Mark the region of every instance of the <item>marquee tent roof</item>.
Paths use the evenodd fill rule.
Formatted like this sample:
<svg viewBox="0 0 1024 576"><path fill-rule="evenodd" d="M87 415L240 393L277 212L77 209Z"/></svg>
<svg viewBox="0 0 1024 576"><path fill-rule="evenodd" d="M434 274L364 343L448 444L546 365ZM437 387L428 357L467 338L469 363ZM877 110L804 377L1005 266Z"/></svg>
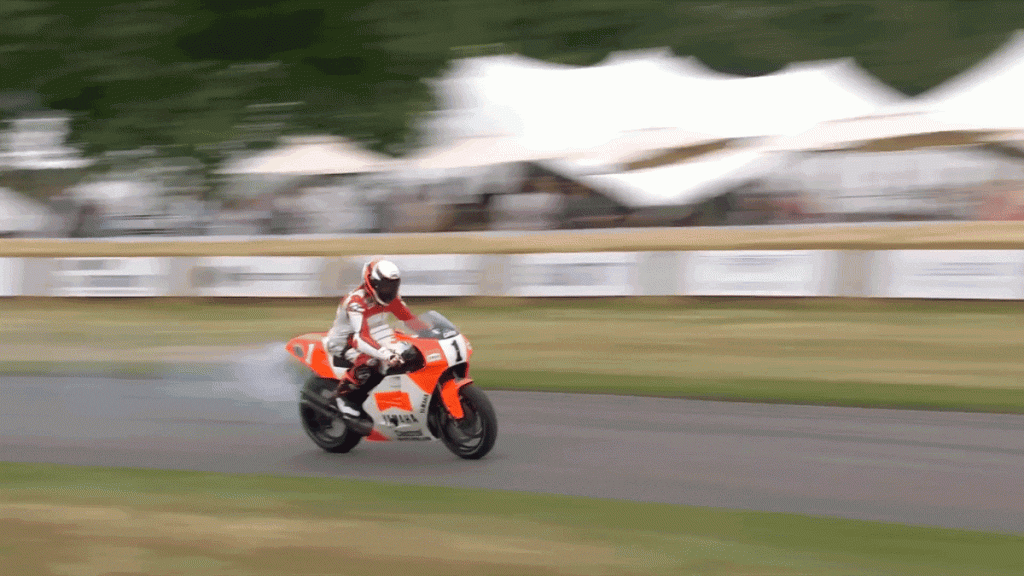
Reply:
<svg viewBox="0 0 1024 576"><path fill-rule="evenodd" d="M451 73L434 85L441 101L461 118L461 130L510 133L534 149L586 149L605 144L628 132L656 128L670 128L728 138L767 136L802 133L817 122L866 115L902 100L906 97L871 77L851 59L793 64L778 72L758 77L739 77L713 72L692 58L676 58L665 49L615 54L596 66L578 67L545 64L515 55L472 59L454 64Z"/></svg>
<svg viewBox="0 0 1024 576"><path fill-rule="evenodd" d="M1021 91L1024 86L1024 30L1015 31L1006 43L990 56L963 73L918 96L911 105L916 109L932 111L939 117L949 122L970 124L980 128L1001 129L1024 129L1024 108L1021 104Z"/></svg>
<svg viewBox="0 0 1024 576"><path fill-rule="evenodd" d="M362 148L342 138L328 137L310 137L308 138L289 138L284 145L254 156L230 162L218 172L225 174L283 174L306 175L362 173L382 171L393 167L395 160Z"/></svg>
<svg viewBox="0 0 1024 576"><path fill-rule="evenodd" d="M533 149L559 150L587 148L608 142L624 131L666 126L664 110L677 107L672 101L680 91L670 83L709 81L715 74L687 59L668 58L657 50L614 55L596 66L580 67L547 64L519 56L496 56L464 60L454 63L449 74L433 84L443 107L460 118L463 131L469 133L507 133L521 140Z"/></svg>
<svg viewBox="0 0 1024 576"><path fill-rule="evenodd" d="M722 140L722 138L713 135L674 128L655 128L627 132L605 143L592 148L575 151L567 155L566 160L575 163L581 168L589 166L599 170L610 168L614 169L632 161L640 159L655 151L685 148Z"/></svg>
<svg viewBox="0 0 1024 576"><path fill-rule="evenodd" d="M511 137L503 136L480 136L456 140L448 144L435 146L422 150L403 160L403 166L410 169L425 170L440 170L478 167L510 163L538 161L558 155L549 151L541 151L530 148Z"/></svg>
<svg viewBox="0 0 1024 576"><path fill-rule="evenodd" d="M784 154L766 154L763 150L721 151L693 161L654 168L613 174L590 175L586 174L571 176L576 180L596 190L602 191L623 204L634 208L691 205L715 196L731 188L765 175L786 161ZM560 166L553 166L556 172Z"/></svg>
<svg viewBox="0 0 1024 576"><path fill-rule="evenodd" d="M773 74L714 82L692 97L687 105L678 108L682 116L674 124L696 130L731 137L754 137L798 134L821 122L867 115L901 102L906 97L881 83L865 72L851 59L835 60L792 64Z"/></svg>
<svg viewBox="0 0 1024 576"><path fill-rule="evenodd" d="M818 123L805 132L794 136L775 139L771 144L774 149L788 151L824 151L850 149L872 142L898 139L921 135L935 135L947 133L960 133L959 139L966 143L978 132L973 125L961 123L954 124L941 120L933 114L922 112L904 112L900 113L883 113ZM947 142L949 139L937 139L936 142ZM911 142L907 142L908 147L914 147Z"/></svg>

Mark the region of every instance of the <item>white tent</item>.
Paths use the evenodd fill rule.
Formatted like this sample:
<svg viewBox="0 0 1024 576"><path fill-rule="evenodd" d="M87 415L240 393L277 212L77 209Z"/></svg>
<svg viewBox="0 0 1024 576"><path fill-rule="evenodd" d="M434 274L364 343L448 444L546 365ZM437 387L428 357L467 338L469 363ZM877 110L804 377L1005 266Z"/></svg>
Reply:
<svg viewBox="0 0 1024 576"><path fill-rule="evenodd" d="M694 91L697 84L722 80L724 76L698 65L694 59L674 58L666 50L612 54L605 62L589 67L554 65L518 56L494 56L457 61L446 76L432 83L447 118L458 125L457 132L466 135L502 133L518 138L528 147L539 150L564 150L583 149L607 143L627 131L677 126L666 124L666 111L678 108L680 95Z"/></svg>
<svg viewBox="0 0 1024 576"><path fill-rule="evenodd" d="M767 154L762 150L739 150L714 153L693 161L647 169L613 174L591 175L579 175L574 178L594 189L603 191L624 205L636 208L659 206L671 206L690 205L703 201L729 189L767 174L785 161L783 155Z"/></svg>
<svg viewBox="0 0 1024 576"><path fill-rule="evenodd" d="M610 141L595 147L571 152L564 158L582 169L590 166L595 172L621 171L624 164L646 158L651 154L660 151L685 148L722 141L722 137L675 128L655 128L657 129L638 130L627 132Z"/></svg>
<svg viewBox="0 0 1024 576"><path fill-rule="evenodd" d="M603 187L629 205L655 205L689 203L689 198L712 194L735 181L746 180L787 157L764 150L724 151L672 166L617 173L623 163L653 151L682 148L724 140L797 135L819 123L870 115L903 102L907 97L876 80L850 59L792 64L779 72L757 77L733 76L712 71L692 58L677 58L666 49L614 54L595 66L579 67L547 64L518 56L500 56L463 60L454 64L450 73L433 84L445 109L436 127L448 117L457 128L450 133L473 134L504 133L518 140L528 150L548 152L557 159L547 163L564 173L590 178L595 187Z"/></svg>
<svg viewBox="0 0 1024 576"><path fill-rule="evenodd" d="M479 136L459 139L447 144L430 147L420 151L403 160L403 166L410 169L423 170L442 170L480 167L501 164L536 161L550 158L559 154L529 148L514 138L507 136Z"/></svg>
<svg viewBox="0 0 1024 576"><path fill-rule="evenodd" d="M585 149L605 144L630 131L668 128L732 138L797 134L822 121L867 115L906 98L860 69L852 59L793 64L776 73L751 78L720 74L700 65L692 58L678 58L663 50L614 54L598 65L587 67L546 66L521 57L502 56L460 61L449 75L434 84L443 106L459 123L461 132L494 131L512 134L534 149Z"/></svg>
<svg viewBox="0 0 1024 576"><path fill-rule="evenodd" d="M1003 46L984 60L965 72L918 96L912 104L916 109L934 112L938 117L953 123L963 123L982 128L998 130L1013 130L1024 129L1024 108L1021 104L1021 92L1024 87L1024 30L1017 30Z"/></svg>
<svg viewBox="0 0 1024 576"><path fill-rule="evenodd" d="M710 79L733 79L740 78L740 76L721 72L708 67L695 57L691 56L683 57L676 56L669 47L619 51L610 53L599 65L606 65L636 62L648 62L662 69L662 71L683 77L690 77Z"/></svg>
<svg viewBox="0 0 1024 576"><path fill-rule="evenodd" d="M388 157L362 148L342 138L330 137L285 138L285 145L251 157L230 162L218 172L225 174L275 174L308 175L345 174L383 171L395 167L395 161Z"/></svg>
<svg viewBox="0 0 1024 576"><path fill-rule="evenodd" d="M682 106L677 107L679 116L673 124L725 137L761 137L799 134L822 122L868 115L901 102L905 96L879 82L858 67L851 58L831 61L798 63L790 65L776 73L756 77L732 79L713 83L696 93Z"/></svg>
<svg viewBox="0 0 1024 576"><path fill-rule="evenodd" d="M795 136L777 138L771 143L774 149L786 151L824 151L850 149L869 142L920 135L931 135L958 131L966 141L971 137L974 127L963 123L955 124L943 121L931 114L923 112L904 112L902 113L883 113L818 123L809 130Z"/></svg>
<svg viewBox="0 0 1024 576"><path fill-rule="evenodd" d="M45 227L49 212L46 207L42 204L6 188L0 188L0 234L38 232Z"/></svg>

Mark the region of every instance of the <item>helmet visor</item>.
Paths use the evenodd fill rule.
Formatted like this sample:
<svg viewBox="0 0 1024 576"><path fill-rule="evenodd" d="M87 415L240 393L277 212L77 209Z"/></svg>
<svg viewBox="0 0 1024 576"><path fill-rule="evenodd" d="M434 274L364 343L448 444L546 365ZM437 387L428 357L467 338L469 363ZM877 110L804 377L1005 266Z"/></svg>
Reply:
<svg viewBox="0 0 1024 576"><path fill-rule="evenodd" d="M379 300L386 304L391 302L397 297L400 283L400 279L385 279L373 280L373 287Z"/></svg>

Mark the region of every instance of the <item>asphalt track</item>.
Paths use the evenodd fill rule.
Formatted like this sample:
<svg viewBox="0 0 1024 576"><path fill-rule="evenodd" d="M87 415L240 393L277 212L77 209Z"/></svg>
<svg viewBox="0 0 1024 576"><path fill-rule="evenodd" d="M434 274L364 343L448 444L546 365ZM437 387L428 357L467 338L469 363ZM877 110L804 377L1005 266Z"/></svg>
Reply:
<svg viewBox="0 0 1024 576"><path fill-rule="evenodd" d="M488 391L499 414L500 432L495 450L483 461L463 461L448 453L440 443L363 443L347 456L322 453L306 438L298 424L293 388L244 375L231 382L186 381L176 377L139 381L92 378L0 377L0 460L373 479L406 483L544 492L817 515L1016 533L1024 532L1024 416L878 410L725 403L625 397Z"/></svg>

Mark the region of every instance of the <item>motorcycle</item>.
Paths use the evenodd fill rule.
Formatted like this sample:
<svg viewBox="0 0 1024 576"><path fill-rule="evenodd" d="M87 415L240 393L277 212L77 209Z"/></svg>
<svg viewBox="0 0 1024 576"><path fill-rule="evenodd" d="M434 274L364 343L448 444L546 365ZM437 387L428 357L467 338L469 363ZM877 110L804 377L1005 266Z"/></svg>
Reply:
<svg viewBox="0 0 1024 576"><path fill-rule="evenodd" d="M401 359L399 365L369 377L380 380L362 404L367 419L344 421L333 400L339 382L349 367L327 353L324 344L325 333L309 333L292 338L286 345L288 352L313 372L300 390L299 413L304 431L319 448L332 453L347 453L364 439L371 441L440 441L452 452L463 459L480 459L491 450L497 438L497 418L493 407L484 392L475 386L468 373L473 350L469 340L444 316L433 310L419 317L429 327L415 334L394 330L393 346Z"/></svg>

